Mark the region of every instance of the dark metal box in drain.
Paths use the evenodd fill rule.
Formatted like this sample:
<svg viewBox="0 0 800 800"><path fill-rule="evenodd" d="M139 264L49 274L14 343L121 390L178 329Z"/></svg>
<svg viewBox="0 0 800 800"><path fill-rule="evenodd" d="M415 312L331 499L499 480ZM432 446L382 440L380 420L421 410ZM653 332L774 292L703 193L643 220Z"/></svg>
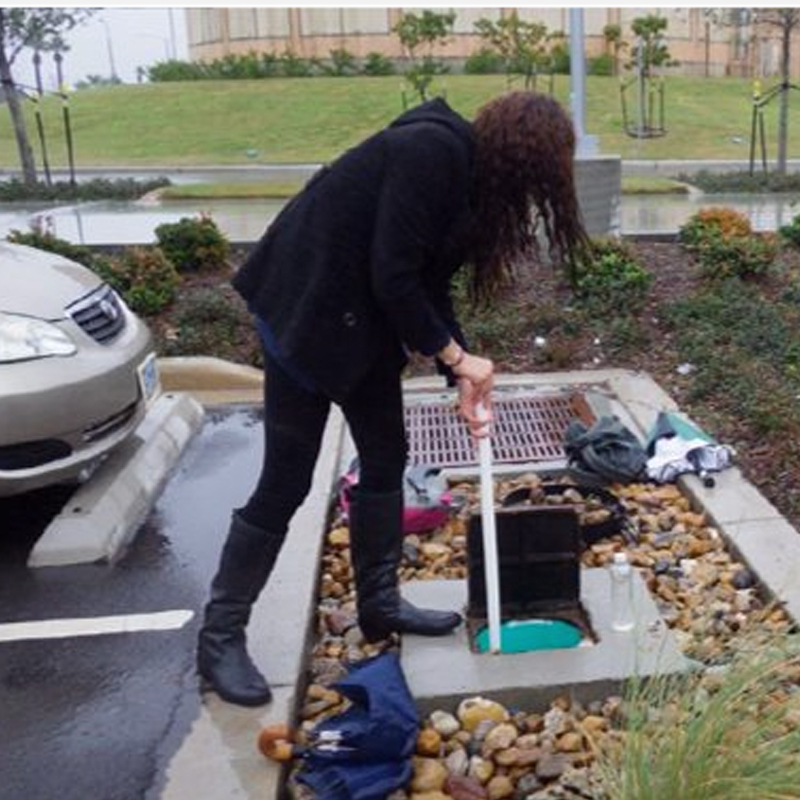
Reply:
<svg viewBox="0 0 800 800"><path fill-rule="evenodd" d="M521 619L561 612L577 611L580 604L580 552L581 544L579 518L574 506L525 506L495 509L501 614L502 619ZM487 614L485 566L482 517L474 513L469 520L467 545L468 581L468 616L470 620L485 619Z"/></svg>

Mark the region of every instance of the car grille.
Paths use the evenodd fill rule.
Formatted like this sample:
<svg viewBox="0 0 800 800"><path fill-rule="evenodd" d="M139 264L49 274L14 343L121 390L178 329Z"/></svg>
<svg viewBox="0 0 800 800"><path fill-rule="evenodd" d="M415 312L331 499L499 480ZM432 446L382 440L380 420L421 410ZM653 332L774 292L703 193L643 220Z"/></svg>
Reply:
<svg viewBox="0 0 800 800"><path fill-rule="evenodd" d="M103 285L93 292L68 306L66 311L83 330L96 341L103 344L111 342L125 327L125 313L117 295L109 285Z"/></svg>

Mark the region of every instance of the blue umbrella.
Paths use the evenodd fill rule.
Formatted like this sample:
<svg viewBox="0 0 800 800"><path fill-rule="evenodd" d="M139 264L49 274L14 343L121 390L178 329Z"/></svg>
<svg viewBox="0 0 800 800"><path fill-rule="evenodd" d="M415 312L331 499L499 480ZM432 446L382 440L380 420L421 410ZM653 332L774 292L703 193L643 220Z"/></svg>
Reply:
<svg viewBox="0 0 800 800"><path fill-rule="evenodd" d="M416 708L395 653L385 653L353 666L349 675L333 686L352 702L348 710L318 723L309 736L309 745L303 754L303 765L297 776L297 780L314 789L316 800L381 800L393 791L406 785L413 772L411 758L414 751L420 723Z"/></svg>

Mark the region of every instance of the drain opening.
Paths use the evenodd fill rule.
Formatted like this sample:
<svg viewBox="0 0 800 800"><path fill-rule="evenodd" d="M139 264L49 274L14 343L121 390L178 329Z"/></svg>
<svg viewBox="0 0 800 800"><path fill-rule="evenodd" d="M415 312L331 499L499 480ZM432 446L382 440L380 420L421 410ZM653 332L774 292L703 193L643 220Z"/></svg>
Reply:
<svg viewBox="0 0 800 800"><path fill-rule="evenodd" d="M564 434L571 420L578 418L588 425L595 423L595 418L583 394L557 395L497 396L494 401L495 422L492 437L492 457L495 464L534 463L552 462L565 459L563 444ZM409 445L409 461L413 464L423 463L441 467L458 467L475 465L478 461L478 454L472 436L450 402L421 402L407 405L404 412Z"/></svg>

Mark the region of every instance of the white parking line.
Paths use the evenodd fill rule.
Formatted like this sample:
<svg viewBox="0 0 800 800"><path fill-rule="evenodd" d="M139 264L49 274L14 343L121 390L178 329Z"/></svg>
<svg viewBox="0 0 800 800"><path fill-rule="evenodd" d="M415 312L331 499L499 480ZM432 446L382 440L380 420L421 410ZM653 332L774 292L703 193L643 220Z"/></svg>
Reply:
<svg viewBox="0 0 800 800"><path fill-rule="evenodd" d="M174 610L152 613L86 618L58 619L27 622L20 622L0 624L0 642L19 641L37 639L65 638L120 633L180 629L195 615L192 610Z"/></svg>

